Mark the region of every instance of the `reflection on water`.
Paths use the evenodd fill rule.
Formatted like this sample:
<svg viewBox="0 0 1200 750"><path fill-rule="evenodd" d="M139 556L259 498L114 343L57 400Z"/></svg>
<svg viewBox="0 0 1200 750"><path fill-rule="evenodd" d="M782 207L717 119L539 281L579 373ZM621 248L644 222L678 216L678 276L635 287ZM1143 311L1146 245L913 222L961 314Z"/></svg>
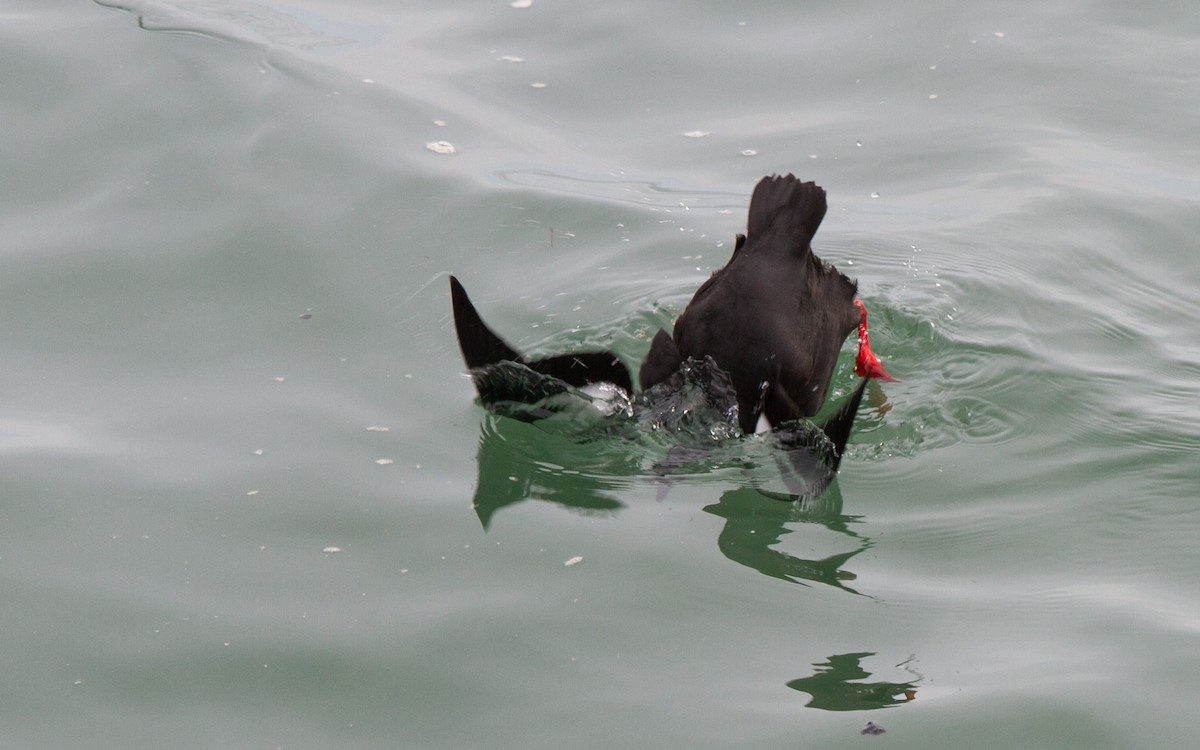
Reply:
<svg viewBox="0 0 1200 750"><path fill-rule="evenodd" d="M499 510L527 500L542 500L584 512L615 512L626 506L619 498L622 492L645 477L642 468L646 455L628 440L599 440L582 444L562 439L560 435L544 432L535 425L490 413L483 423L477 459L478 477L472 507L486 530ZM871 547L871 541L851 528L861 518L843 514L841 493L835 482L817 498L798 499L794 495L771 492L749 486L727 490L718 501L702 510L726 520L717 542L719 549L730 560L770 577L794 583L817 582L855 594L861 594L847 584L857 576L845 568L851 559ZM795 524L816 524L852 541L849 549L820 559L803 559L774 548ZM658 482L660 499L681 476L652 475L652 481ZM711 459L718 454L695 449Z"/></svg>
<svg viewBox="0 0 1200 750"><path fill-rule="evenodd" d="M727 519L718 539L718 545L723 554L731 560L756 570L766 576L802 584L807 581L825 584L856 594L860 593L844 583L856 579L856 575L844 568L848 561L871 546L871 542L848 528L858 517L841 515L842 499L839 490L835 484L819 498L798 503L779 502L789 498L749 488L739 488L724 493L719 502L704 508L705 512ZM792 532L786 525L796 522L815 523L855 540L854 548L849 551L814 560L801 559L770 547L779 543L781 536Z"/></svg>
<svg viewBox="0 0 1200 750"><path fill-rule="evenodd" d="M484 528L488 528L495 513L505 507L530 499L543 500L579 510L612 512L625 506L614 495L625 485L610 477L635 475L638 465L637 459L621 452L598 450L557 439L530 424L489 414L483 425L477 459L478 474L473 506ZM532 454L553 458L562 465L533 459ZM539 446L545 444L546 450L539 454Z"/></svg>
<svg viewBox="0 0 1200 750"><path fill-rule="evenodd" d="M660 483L660 500L676 479L736 466L751 485L765 490L763 479L753 471L760 466L776 467L771 479L786 487L785 502L819 500L834 480L843 446L855 419L865 384L864 380L821 427L802 419L780 424L767 435L743 437L738 422L736 394L727 374L710 359L685 361L669 379L631 398L623 389L600 384L583 390L519 362L502 361L471 369L472 380L490 414L484 425L477 462L479 475L474 505L486 527L496 510L531 496L583 509L615 510L621 504L604 490L630 484L648 473Z"/></svg>
<svg viewBox="0 0 1200 750"><path fill-rule="evenodd" d="M795 690L809 694L813 697L805 706L830 711L853 711L881 709L910 702L915 700L919 679L902 683L884 682L851 682L871 677L870 673L863 669L860 663L862 659L875 655L872 651L829 656L826 662L813 665L817 670L810 676L790 681L786 685Z"/></svg>

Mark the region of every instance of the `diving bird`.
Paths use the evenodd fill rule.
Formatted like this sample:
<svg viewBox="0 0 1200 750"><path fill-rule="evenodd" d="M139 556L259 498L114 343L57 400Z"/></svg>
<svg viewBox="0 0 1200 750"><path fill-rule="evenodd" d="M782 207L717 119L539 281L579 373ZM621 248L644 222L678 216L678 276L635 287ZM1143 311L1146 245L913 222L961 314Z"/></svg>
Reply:
<svg viewBox="0 0 1200 750"><path fill-rule="evenodd" d="M803 182L791 175L763 177L752 193L746 235L737 235L731 259L700 286L670 332L658 330L637 376L641 391L680 382L689 362L711 362L728 377L736 394L738 424L745 435L815 415L823 405L840 349L850 332L858 328L857 374L864 378L844 405L821 427L836 449L834 471L845 445L867 379L894 380L870 349L866 309L856 297L858 285L815 254L810 244L827 210L825 191L813 182ZM632 392L632 378L626 365L611 351L580 351L534 360L524 358L483 322L459 280L449 277L456 332L462 353L484 404L548 397L569 385L578 388L607 383ZM489 376L487 367L504 363L520 365Z"/></svg>
<svg viewBox="0 0 1200 750"><path fill-rule="evenodd" d="M869 348L865 306L855 298L858 285L814 254L810 243L827 210L825 191L813 182L802 182L790 175L764 177L756 186L750 202L747 234L737 236L731 260L700 286L674 326L674 335L659 330L638 375L641 388L647 389L669 377L684 359L710 357L730 376L737 393L740 426L745 433L755 432L763 418L770 426L816 414L822 407L842 343L857 325L860 331L856 371L863 377L893 380Z"/></svg>

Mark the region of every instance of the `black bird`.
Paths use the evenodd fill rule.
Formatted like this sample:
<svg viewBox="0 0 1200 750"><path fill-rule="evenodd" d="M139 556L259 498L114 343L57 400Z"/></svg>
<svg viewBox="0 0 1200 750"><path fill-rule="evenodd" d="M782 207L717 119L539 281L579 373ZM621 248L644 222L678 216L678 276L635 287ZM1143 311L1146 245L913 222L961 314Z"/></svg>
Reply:
<svg viewBox="0 0 1200 750"><path fill-rule="evenodd" d="M832 458L813 450L808 431L785 426L779 436L798 472L828 482L840 462L867 379L893 380L870 350L865 309L855 297L858 285L812 253L811 241L826 211L825 191L812 182L802 182L791 175L763 177L751 197L747 234L737 236L731 260L701 285L675 325L674 336L660 329L638 374L641 390L683 384L688 362L709 362L727 374L736 395L739 425L744 435L758 431L764 418L770 428L815 415L822 406L843 341L857 324L860 342L855 371L864 378L841 407L820 427L835 449ZM484 405L538 401L574 388L609 382L630 393L633 381L625 364L611 351L576 352L527 361L483 322L458 279L449 277L456 331L462 353Z"/></svg>
<svg viewBox="0 0 1200 750"><path fill-rule="evenodd" d="M754 190L749 209L747 235L738 235L731 260L701 285L675 324L673 337L660 329L638 376L643 390L667 379L685 359L710 357L730 376L737 393L740 426L745 434L756 431L761 416L772 426L816 414L822 406L842 343L857 324L861 330L857 369L861 376L892 380L869 349L865 308L855 298L858 285L814 254L810 243L827 210L825 191L813 182L802 182L790 175L763 177Z"/></svg>

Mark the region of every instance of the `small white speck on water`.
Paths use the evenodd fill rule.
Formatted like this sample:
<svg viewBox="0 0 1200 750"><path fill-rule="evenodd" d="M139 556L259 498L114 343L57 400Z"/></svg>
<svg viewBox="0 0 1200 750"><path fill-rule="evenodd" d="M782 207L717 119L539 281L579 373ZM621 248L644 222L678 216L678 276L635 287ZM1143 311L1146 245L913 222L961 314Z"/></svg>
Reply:
<svg viewBox="0 0 1200 750"><path fill-rule="evenodd" d="M880 194L876 191L871 191L873 192L869 195L872 199L876 199L880 197Z"/></svg>
<svg viewBox="0 0 1200 750"><path fill-rule="evenodd" d="M513 63L521 63L526 62L524 58L518 56L508 55L504 55L497 58L496 57L497 61Z"/></svg>
<svg viewBox="0 0 1200 750"><path fill-rule="evenodd" d="M342 551L342 548L335 546L328 546L323 549L323 553L337 553Z"/></svg>
<svg viewBox="0 0 1200 750"><path fill-rule="evenodd" d="M431 122L438 127L444 127L448 124L445 120L436 119Z"/></svg>
<svg viewBox="0 0 1200 750"><path fill-rule="evenodd" d="M383 426L374 425L366 427L366 431L379 432L388 432L390 428Z"/></svg>
<svg viewBox="0 0 1200 750"><path fill-rule="evenodd" d="M285 378L281 376L274 377L274 381L280 383L285 382Z"/></svg>
<svg viewBox="0 0 1200 750"><path fill-rule="evenodd" d="M383 466L390 465L394 463L393 459L384 458L380 458L375 460L375 464Z"/></svg>
<svg viewBox="0 0 1200 750"><path fill-rule="evenodd" d="M254 496L258 494L259 494L259 490L253 490L246 492L247 496Z"/></svg>
<svg viewBox="0 0 1200 750"><path fill-rule="evenodd" d="M533 88L538 89L543 89L547 87L547 84L543 82L534 82L529 85Z"/></svg>
<svg viewBox="0 0 1200 750"><path fill-rule="evenodd" d="M254 455L260 456L264 454L264 451L261 449L257 449L253 451Z"/></svg>
<svg viewBox="0 0 1200 750"><path fill-rule="evenodd" d="M510 4L512 8L523 9L529 8L533 5L532 0L513 0Z"/></svg>
<svg viewBox="0 0 1200 750"><path fill-rule="evenodd" d="M750 157L758 155L758 151L754 149L745 149L740 152L742 156Z"/></svg>
<svg viewBox="0 0 1200 750"><path fill-rule="evenodd" d="M373 84L377 82L373 79L368 78L364 78L363 77L362 82L366 84Z"/></svg>
<svg viewBox="0 0 1200 750"><path fill-rule="evenodd" d="M583 560L583 556L576 556L569 559L564 562L564 566L572 566L576 565Z"/></svg>
<svg viewBox="0 0 1200 750"><path fill-rule="evenodd" d="M689 138L702 138L711 135L711 131L694 130L682 133L683 136Z"/></svg>
<svg viewBox="0 0 1200 750"><path fill-rule="evenodd" d="M927 97L931 100L935 100L939 98L939 95L935 93L931 94Z"/></svg>
<svg viewBox="0 0 1200 750"><path fill-rule="evenodd" d="M1000 31L996 31L995 33L994 31L994 36L998 38L1004 38L1005 36L1005 32Z"/></svg>
<svg viewBox="0 0 1200 750"><path fill-rule="evenodd" d="M439 154L448 155L456 153L456 147L450 142L442 140L443 141L433 141L425 143L425 147L429 150Z"/></svg>

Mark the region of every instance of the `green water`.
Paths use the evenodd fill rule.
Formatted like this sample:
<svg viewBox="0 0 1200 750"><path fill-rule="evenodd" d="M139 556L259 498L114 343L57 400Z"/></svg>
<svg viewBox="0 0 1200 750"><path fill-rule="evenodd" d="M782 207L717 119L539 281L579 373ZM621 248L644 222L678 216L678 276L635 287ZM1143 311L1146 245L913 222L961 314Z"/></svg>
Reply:
<svg viewBox="0 0 1200 750"><path fill-rule="evenodd" d="M118 4L27 0L0 8L0 123L0 630L5 636L0 745L15 747L783 748L788 747L1164 748L1190 746L1200 645L1196 489L1200 412L1198 144L1200 50L1192 5L716 3L467 2L438 5L300 0L137 0ZM754 443L663 486L636 445L582 445L480 410L454 341L446 274L460 277L486 320L526 353L605 345L633 364L731 250L757 178L789 171L824 185L831 199L816 251L860 282L877 351L902 381L871 388L835 488L808 505L783 504L752 489L772 482L771 456ZM853 384L850 341L834 380L839 393ZM860 736L869 720L887 734Z"/></svg>

